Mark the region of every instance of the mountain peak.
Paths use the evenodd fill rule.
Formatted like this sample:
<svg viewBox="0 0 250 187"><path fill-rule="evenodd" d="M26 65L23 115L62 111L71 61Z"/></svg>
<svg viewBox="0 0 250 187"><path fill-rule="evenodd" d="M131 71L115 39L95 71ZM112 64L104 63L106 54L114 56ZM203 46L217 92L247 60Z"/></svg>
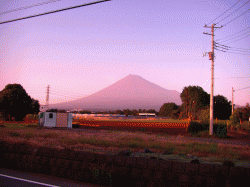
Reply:
<svg viewBox="0 0 250 187"><path fill-rule="evenodd" d="M159 110L161 106L165 103L169 102L173 102L179 105L181 104L180 93L172 90L168 90L146 80L138 75L129 74L129 75L109 86L104 89L97 92L87 97L65 103L54 105L56 107L60 106L65 108L70 105L70 108L75 108L79 106L84 109L93 110L98 109L105 110L130 109L152 109Z"/></svg>

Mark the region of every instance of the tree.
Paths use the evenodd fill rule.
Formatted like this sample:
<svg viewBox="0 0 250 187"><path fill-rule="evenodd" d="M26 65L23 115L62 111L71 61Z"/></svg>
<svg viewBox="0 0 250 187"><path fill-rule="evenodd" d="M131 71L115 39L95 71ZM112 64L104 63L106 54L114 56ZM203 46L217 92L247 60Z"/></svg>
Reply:
<svg viewBox="0 0 250 187"><path fill-rule="evenodd" d="M32 99L31 106L31 112L30 110L29 114L38 114L40 111L40 106L39 101L32 98L31 101Z"/></svg>
<svg viewBox="0 0 250 187"><path fill-rule="evenodd" d="M28 95L23 87L19 84L9 84L5 86L5 87L0 93L0 110L4 117L5 117L5 121L7 119L13 119L13 118L18 121L22 121L24 117L31 112L36 113L39 109L39 105L38 101L33 99Z"/></svg>
<svg viewBox="0 0 250 187"><path fill-rule="evenodd" d="M164 117L171 117L172 111L177 110L178 108L178 106L174 103L164 103L161 107L159 112L159 116Z"/></svg>
<svg viewBox="0 0 250 187"><path fill-rule="evenodd" d="M174 119L178 119L180 114L180 109L179 106L177 110L173 110L171 113L171 118Z"/></svg>
<svg viewBox="0 0 250 187"><path fill-rule="evenodd" d="M228 102L227 98L221 95L218 95L214 97L214 118L220 119L224 120L229 119L229 118L231 114L231 110L232 106L231 107L231 102Z"/></svg>
<svg viewBox="0 0 250 187"><path fill-rule="evenodd" d="M47 112L59 112L59 110L55 108L56 109L49 109L45 111Z"/></svg>
<svg viewBox="0 0 250 187"><path fill-rule="evenodd" d="M230 117L230 122L232 125L236 125L244 121L248 121L250 116L250 107L248 102L245 107L237 108Z"/></svg>
<svg viewBox="0 0 250 187"><path fill-rule="evenodd" d="M208 107L203 109L199 112L199 114L198 119L203 122L208 123L210 119L210 108Z"/></svg>
<svg viewBox="0 0 250 187"><path fill-rule="evenodd" d="M210 103L209 94L203 90L204 89L198 86L187 86L189 87L184 87L184 88L181 94L182 106L182 112L181 116L184 117L190 117L197 120L199 112L200 111Z"/></svg>

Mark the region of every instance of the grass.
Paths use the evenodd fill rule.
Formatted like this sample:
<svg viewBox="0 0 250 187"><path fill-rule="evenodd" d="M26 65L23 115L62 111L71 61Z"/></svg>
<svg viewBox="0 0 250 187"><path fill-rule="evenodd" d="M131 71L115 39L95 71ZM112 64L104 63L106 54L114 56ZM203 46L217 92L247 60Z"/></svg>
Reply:
<svg viewBox="0 0 250 187"><path fill-rule="evenodd" d="M138 152L139 149L142 152L146 147L159 155L161 153L166 152L170 155L178 155L181 157L187 157L187 155L194 155L200 158L217 158L218 160L229 159L235 159L242 160L247 159L241 155L241 152L246 150L246 148L238 147L230 145L223 146L216 143L200 143L193 140L189 140L184 137L167 135L167 136L151 134L147 134L144 132L135 132L113 131L110 130L106 131L100 131L94 134L89 131L83 131L79 132L66 130L43 129L39 130L33 128L29 128L22 124L8 124L8 128L1 128L0 135L0 140L7 139L11 141L25 141L31 144L55 147L58 146L66 148L85 149L89 148L108 152L109 153L113 152L114 153L122 149L129 149ZM202 133L209 133L207 132L199 132L202 137Z"/></svg>
<svg viewBox="0 0 250 187"><path fill-rule="evenodd" d="M37 127L38 125L38 123L27 124L23 123L19 124L21 123L5 123L1 124L5 127L2 128L13 129L28 129L33 128L33 129Z"/></svg>

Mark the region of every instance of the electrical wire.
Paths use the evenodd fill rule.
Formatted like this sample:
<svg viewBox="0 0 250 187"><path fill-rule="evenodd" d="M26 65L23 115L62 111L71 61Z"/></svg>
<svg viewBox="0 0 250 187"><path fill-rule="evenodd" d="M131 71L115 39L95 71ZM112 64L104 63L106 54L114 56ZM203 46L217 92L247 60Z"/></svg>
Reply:
<svg viewBox="0 0 250 187"><path fill-rule="evenodd" d="M236 91L237 91L245 89L250 88L250 87L245 87L245 88L233 90Z"/></svg>
<svg viewBox="0 0 250 187"><path fill-rule="evenodd" d="M232 47L220 44L220 43L215 42L214 46L218 48L220 48L232 51L237 51L246 52L250 52L250 49L246 49L242 48Z"/></svg>
<svg viewBox="0 0 250 187"><path fill-rule="evenodd" d="M96 4L108 1L112 1L110 0L101 0L103 1L98 1L85 4L83 4L75 6L70 7L57 10L52 11L39 14L29 16L25 17L19 18L12 20L1 22L0 23L1 24L2 24L18 21L23 20L25 19L37 17L45 15L59 12L72 9L79 8L85 6Z"/></svg>
<svg viewBox="0 0 250 187"><path fill-rule="evenodd" d="M66 91L56 88L52 89L56 91L56 92L67 93L75 95L86 95L84 94L76 93L74 92Z"/></svg>
<svg viewBox="0 0 250 187"><path fill-rule="evenodd" d="M227 43L228 44L241 40L249 36L250 36L250 34L248 34L248 35L237 40Z"/></svg>
<svg viewBox="0 0 250 187"><path fill-rule="evenodd" d="M242 36L246 34L250 33L250 31L246 32L240 35L236 36L232 38L226 39L227 40L222 39L223 42L229 41Z"/></svg>
<svg viewBox="0 0 250 187"><path fill-rule="evenodd" d="M249 8L248 10L243 13L235 18L235 19L232 20L223 25L224 26L225 26L234 21L243 15L250 10Z"/></svg>
<svg viewBox="0 0 250 187"><path fill-rule="evenodd" d="M58 1L62 1L60 0L50 0L45 2L44 2L31 5L23 7L18 8L16 9L10 10L3 12L0 13L0 15L7 14L13 12L27 9L32 8L38 6L40 6L51 3L54 3Z"/></svg>
<svg viewBox="0 0 250 187"><path fill-rule="evenodd" d="M235 79L248 78L250 79L250 77L230 77L228 78L213 78L216 79Z"/></svg>
<svg viewBox="0 0 250 187"><path fill-rule="evenodd" d="M218 22L215 24L217 24L224 20L236 12L247 4L250 0L248 0L248 1L236 10L224 18ZM223 26L225 26L224 24ZM237 1L237 3L238 3L238 2ZM231 22L231 21L230 20L230 22Z"/></svg>
<svg viewBox="0 0 250 187"><path fill-rule="evenodd" d="M219 16L210 22L209 21L208 25L212 23L223 15L230 10L240 2L240 0L238 2L234 4L234 5L224 12Z"/></svg>
<svg viewBox="0 0 250 187"><path fill-rule="evenodd" d="M245 29L233 34L223 38L219 39L216 40L223 40L227 38L242 32L248 29L250 29L250 27L246 28Z"/></svg>

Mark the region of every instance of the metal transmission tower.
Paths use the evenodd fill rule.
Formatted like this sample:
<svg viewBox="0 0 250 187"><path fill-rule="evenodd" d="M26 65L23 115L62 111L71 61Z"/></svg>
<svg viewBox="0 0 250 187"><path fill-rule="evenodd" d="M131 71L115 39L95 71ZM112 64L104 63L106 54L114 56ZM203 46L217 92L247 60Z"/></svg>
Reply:
<svg viewBox="0 0 250 187"><path fill-rule="evenodd" d="M47 88L46 102L46 110L50 109L49 108L49 87L50 89L49 84Z"/></svg>
<svg viewBox="0 0 250 187"><path fill-rule="evenodd" d="M210 27L206 25L203 27L207 28L211 28L211 34L203 32L205 33L202 34L207 34L212 36L211 45L211 52L208 52L209 56L209 60L211 60L211 86L210 103L210 126L209 135L212 135L213 133L213 103L214 87L214 28L222 28L220 27L215 27L215 24L212 24L211 27Z"/></svg>

